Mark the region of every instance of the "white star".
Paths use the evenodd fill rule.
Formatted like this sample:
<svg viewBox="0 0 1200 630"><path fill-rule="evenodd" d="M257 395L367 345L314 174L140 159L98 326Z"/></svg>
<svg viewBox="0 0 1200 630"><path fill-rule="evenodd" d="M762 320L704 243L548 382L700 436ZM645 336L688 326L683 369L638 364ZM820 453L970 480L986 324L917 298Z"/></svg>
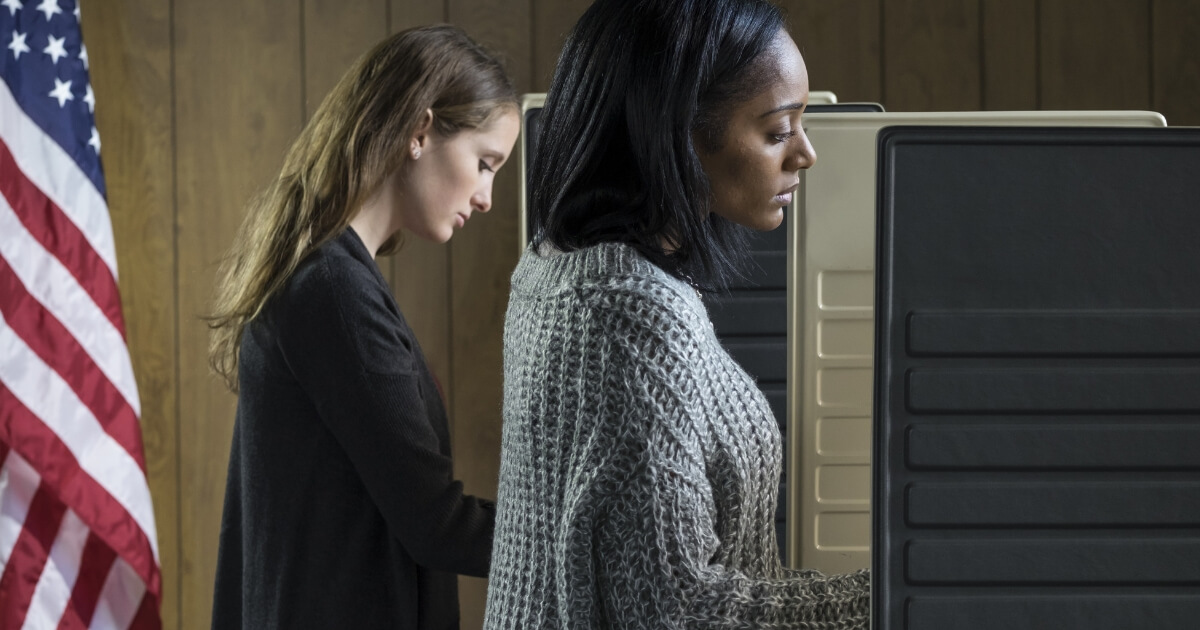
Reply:
<svg viewBox="0 0 1200 630"><path fill-rule="evenodd" d="M19 0L3 0L0 5L10 9L10 16L15 14L17 10L23 8L23 3Z"/></svg>
<svg viewBox="0 0 1200 630"><path fill-rule="evenodd" d="M71 81L64 82L56 78L55 79L55 89L49 93L49 96L58 99L60 108L64 106L66 101L75 99L70 90Z"/></svg>
<svg viewBox="0 0 1200 630"><path fill-rule="evenodd" d="M59 59L68 55L65 49L65 37L61 38L56 38L52 36L48 36L48 46L42 51L52 57L52 61L56 64Z"/></svg>
<svg viewBox="0 0 1200 630"><path fill-rule="evenodd" d="M81 13L79 3L77 2L74 10L73 13L77 20L78 22L81 18Z"/></svg>
<svg viewBox="0 0 1200 630"><path fill-rule="evenodd" d="M101 145L100 139L97 128L93 126L91 132L91 137L87 144L93 147L97 154L99 154Z"/></svg>
<svg viewBox="0 0 1200 630"><path fill-rule="evenodd" d="M47 21L49 21L53 15L63 13L57 4L57 0L42 0L42 3L35 9L38 11L45 12Z"/></svg>
<svg viewBox="0 0 1200 630"><path fill-rule="evenodd" d="M85 44L81 43L80 48L80 52L78 56L82 61L85 69L88 69L89 61L86 46Z"/></svg>
<svg viewBox="0 0 1200 630"><path fill-rule="evenodd" d="M13 38L11 42L7 47L13 51L15 59L19 60L20 54L30 52L30 49L25 41L27 34L19 33L14 30L13 33Z"/></svg>
<svg viewBox="0 0 1200 630"><path fill-rule="evenodd" d="M92 87L89 83L86 87L86 91L83 100L89 107L89 112L94 112L95 99Z"/></svg>

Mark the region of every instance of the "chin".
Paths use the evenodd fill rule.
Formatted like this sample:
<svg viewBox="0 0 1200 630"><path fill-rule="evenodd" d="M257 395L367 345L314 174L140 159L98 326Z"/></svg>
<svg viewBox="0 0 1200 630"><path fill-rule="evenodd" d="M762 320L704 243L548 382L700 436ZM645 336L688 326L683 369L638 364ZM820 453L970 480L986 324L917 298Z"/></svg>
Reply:
<svg viewBox="0 0 1200 630"><path fill-rule="evenodd" d="M764 232L774 230L781 226L784 218L784 212L782 207L776 208L762 216L758 217L760 219L754 223L756 224L748 226L753 229Z"/></svg>

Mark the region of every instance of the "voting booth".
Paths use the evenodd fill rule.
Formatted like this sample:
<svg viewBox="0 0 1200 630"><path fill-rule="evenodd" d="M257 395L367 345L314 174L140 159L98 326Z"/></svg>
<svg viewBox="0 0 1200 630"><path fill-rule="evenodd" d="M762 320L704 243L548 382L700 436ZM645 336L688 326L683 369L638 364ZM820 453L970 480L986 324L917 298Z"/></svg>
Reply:
<svg viewBox="0 0 1200 630"><path fill-rule="evenodd" d="M1200 129L955 128L944 127L890 127L879 133L875 373L873 622L875 630L1127 629L1185 630L1200 625L1200 299Z"/></svg>
<svg viewBox="0 0 1200 630"><path fill-rule="evenodd" d="M1162 115L1151 112L927 112L859 114L816 113L805 116L804 127L819 157L816 166L802 173L790 230L790 285L788 309L790 349L789 426L789 564L835 574L870 567L871 517L871 459L875 262L876 138L881 128L900 125L1166 126ZM1022 186L1022 182L1013 179L1005 185Z"/></svg>

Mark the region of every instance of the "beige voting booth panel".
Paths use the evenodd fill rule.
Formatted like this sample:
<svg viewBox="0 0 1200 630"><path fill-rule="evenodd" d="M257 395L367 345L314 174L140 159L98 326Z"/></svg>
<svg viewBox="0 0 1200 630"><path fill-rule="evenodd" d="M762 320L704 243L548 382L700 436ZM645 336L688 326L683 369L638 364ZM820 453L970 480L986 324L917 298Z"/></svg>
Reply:
<svg viewBox="0 0 1200 630"><path fill-rule="evenodd" d="M815 168L803 173L789 236L788 325L789 386L788 451L788 557L790 566L840 573L870 567L871 516L870 511L874 308L876 137L880 128L896 125L1083 126L1166 126L1162 115L1151 112L1096 112L993 112L814 114L804 116L804 125L819 158Z"/></svg>
<svg viewBox="0 0 1200 630"><path fill-rule="evenodd" d="M830 91L810 91L809 95L808 104L837 104L838 100L836 94Z"/></svg>

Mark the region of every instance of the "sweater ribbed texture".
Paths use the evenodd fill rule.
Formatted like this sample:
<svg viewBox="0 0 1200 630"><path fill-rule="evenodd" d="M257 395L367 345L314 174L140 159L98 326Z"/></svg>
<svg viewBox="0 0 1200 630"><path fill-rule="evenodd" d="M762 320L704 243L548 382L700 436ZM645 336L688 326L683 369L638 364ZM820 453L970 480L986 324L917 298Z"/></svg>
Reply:
<svg viewBox="0 0 1200 630"><path fill-rule="evenodd" d="M867 628L869 579L865 571L838 577L781 567L773 525L781 467L781 439L775 419L760 389L719 344L700 298L690 286L666 274L627 246L609 243L570 253L525 253L513 275L504 339L504 420L497 517L485 623L488 630L546 628L798 628L827 630Z"/></svg>

